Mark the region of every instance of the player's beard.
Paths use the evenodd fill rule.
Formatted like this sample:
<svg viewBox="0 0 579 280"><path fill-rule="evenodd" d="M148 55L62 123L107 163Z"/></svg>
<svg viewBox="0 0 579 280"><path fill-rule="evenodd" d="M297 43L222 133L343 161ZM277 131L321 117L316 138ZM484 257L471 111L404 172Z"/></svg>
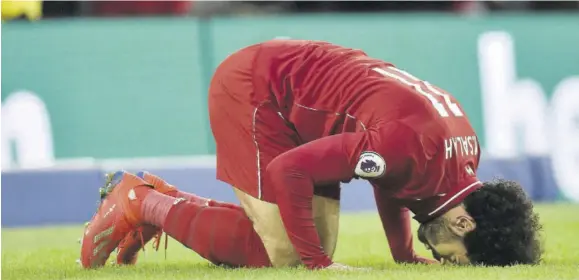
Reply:
<svg viewBox="0 0 579 280"><path fill-rule="evenodd" d="M448 223L444 216L440 216L426 223L420 224L417 234L420 241L425 244L430 244L435 245L440 242L448 239L450 234Z"/></svg>
<svg viewBox="0 0 579 280"><path fill-rule="evenodd" d="M420 224L417 234L419 241L426 245L432 253L434 258L439 261L442 260L440 256L432 247L431 249L432 243L430 242L437 243L439 238L438 238L441 232L445 226L445 222L443 216L436 219L426 223Z"/></svg>
<svg viewBox="0 0 579 280"><path fill-rule="evenodd" d="M417 234L419 241L425 244L429 244L426 237L426 232L428 231L429 227L429 223L423 223L422 225L421 223L418 229Z"/></svg>

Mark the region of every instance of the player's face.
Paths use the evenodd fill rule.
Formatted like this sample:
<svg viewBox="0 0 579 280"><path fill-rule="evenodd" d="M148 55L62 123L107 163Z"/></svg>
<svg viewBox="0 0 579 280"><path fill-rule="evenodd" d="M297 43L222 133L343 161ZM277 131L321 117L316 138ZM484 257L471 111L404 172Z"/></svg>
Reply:
<svg viewBox="0 0 579 280"><path fill-rule="evenodd" d="M434 258L440 261L444 264L451 264L464 265L470 263L465 246L463 242L464 235L474 229L476 225L470 216L464 214L465 212L458 207L452 210L440 217L430 222L420 225L418 232L418 238L428 249L432 251Z"/></svg>
<svg viewBox="0 0 579 280"><path fill-rule="evenodd" d="M434 257L439 260L442 264L446 264L465 265L470 264L466 249L463 243L458 240L453 241L444 242L434 245L426 245L432 252Z"/></svg>

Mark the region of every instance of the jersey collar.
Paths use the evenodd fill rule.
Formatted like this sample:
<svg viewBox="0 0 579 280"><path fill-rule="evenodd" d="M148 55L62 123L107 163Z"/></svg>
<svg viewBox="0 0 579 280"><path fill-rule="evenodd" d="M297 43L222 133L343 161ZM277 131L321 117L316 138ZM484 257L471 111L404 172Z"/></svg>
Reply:
<svg viewBox="0 0 579 280"><path fill-rule="evenodd" d="M468 180L459 185L461 185L465 187L456 188L452 193L448 193L444 196L438 199L429 207L414 216L414 219L421 223L425 223L443 214L449 210L462 202L468 195L482 187L482 182L477 179L473 177L473 180Z"/></svg>

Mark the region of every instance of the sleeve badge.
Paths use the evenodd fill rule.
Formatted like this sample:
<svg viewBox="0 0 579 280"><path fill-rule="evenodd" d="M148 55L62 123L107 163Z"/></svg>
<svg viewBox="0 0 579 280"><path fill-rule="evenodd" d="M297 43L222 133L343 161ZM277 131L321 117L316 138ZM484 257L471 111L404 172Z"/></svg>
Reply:
<svg viewBox="0 0 579 280"><path fill-rule="evenodd" d="M381 177L385 174L386 168L386 163L384 159L378 154L374 152L363 152L359 158L358 162L356 166L355 171L356 176L367 179L373 179Z"/></svg>

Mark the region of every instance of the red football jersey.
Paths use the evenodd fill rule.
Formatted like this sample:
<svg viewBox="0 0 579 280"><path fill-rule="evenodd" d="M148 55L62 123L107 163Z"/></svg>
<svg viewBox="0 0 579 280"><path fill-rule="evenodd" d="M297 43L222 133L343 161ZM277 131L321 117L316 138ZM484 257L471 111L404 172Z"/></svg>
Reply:
<svg viewBox="0 0 579 280"><path fill-rule="evenodd" d="M280 110L280 114L293 125L305 144L283 154L272 161L267 168L267 175L276 193L276 201L289 236L305 264L311 267L323 267L332 263L322 250L312 219L311 206L313 186L339 181L346 182L354 178L368 179L374 187L379 211L395 260L410 261L414 258L407 208L415 213L418 220L424 222L452 207L481 185L476 176L480 152L477 137L462 108L454 98L443 90L387 63L370 57L363 52L323 42L290 40L275 40L262 44L259 63L255 66L256 86L274 97Z"/></svg>

